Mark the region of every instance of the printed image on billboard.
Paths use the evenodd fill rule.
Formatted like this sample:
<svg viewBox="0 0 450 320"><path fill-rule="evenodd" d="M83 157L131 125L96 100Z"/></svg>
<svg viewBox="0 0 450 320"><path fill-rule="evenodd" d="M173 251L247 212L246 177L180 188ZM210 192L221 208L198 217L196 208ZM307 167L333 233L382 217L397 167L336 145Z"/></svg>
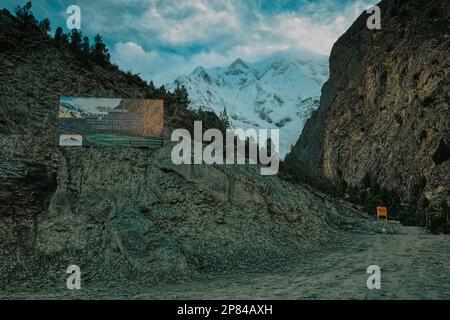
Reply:
<svg viewBox="0 0 450 320"><path fill-rule="evenodd" d="M133 99L92 98L76 97L61 97L58 116L58 146L94 146L98 145L115 146L157 147L161 145L164 128L164 105L163 100Z"/></svg>

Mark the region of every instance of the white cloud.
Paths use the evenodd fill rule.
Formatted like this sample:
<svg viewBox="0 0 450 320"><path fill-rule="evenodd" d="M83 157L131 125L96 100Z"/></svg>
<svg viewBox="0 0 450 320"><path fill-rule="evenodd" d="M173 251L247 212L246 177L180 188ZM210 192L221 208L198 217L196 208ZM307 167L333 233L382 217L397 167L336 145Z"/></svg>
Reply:
<svg viewBox="0 0 450 320"><path fill-rule="evenodd" d="M263 16L260 16L258 25L253 29L258 35L258 37L254 37L242 48L246 54L251 55L252 48L259 52L259 55L269 54L278 48L284 50L302 52L309 52L314 54L329 55L334 42L342 35L351 24L361 13L366 7L362 0L359 0L349 7L342 11L331 12L317 5L311 8L316 14L311 16L296 12L280 13L268 19ZM252 55L258 56L257 52Z"/></svg>
<svg viewBox="0 0 450 320"><path fill-rule="evenodd" d="M128 12L123 13L125 29L133 32L132 37L133 41L120 41L112 48L112 59L124 69L140 72L142 77L147 80L153 79L155 83L160 84L173 81L176 76L190 72L197 66L209 67L226 65L238 58L251 61L255 61L279 51L284 51L300 55L329 55L332 45L345 31L355 19L371 3L367 0L358 0L344 8L331 10L339 7L332 1L309 3L304 11L283 11L268 15L246 1L242 2L229 0L186 0L182 1L170 0L143 0L143 11L135 17ZM144 48L153 48L145 51Z"/></svg>
<svg viewBox="0 0 450 320"><path fill-rule="evenodd" d="M160 41L172 44L182 44L191 43L195 41L204 41L214 37L225 36L240 30L242 26L237 16L238 15L232 1L212 0L186 0L180 1L168 0L166 1L151 1L150 7L142 16L137 23L144 29L154 32Z"/></svg>
<svg viewBox="0 0 450 320"><path fill-rule="evenodd" d="M123 61L129 64L141 64L142 62L156 58L157 54L156 52L147 52L139 45L133 42L122 43L120 42L116 44L114 49L121 54L121 57Z"/></svg>
<svg viewBox="0 0 450 320"><path fill-rule="evenodd" d="M126 70L130 70L135 73L139 73L144 79L148 80L152 79L157 84L163 84L173 79L181 73L179 72L186 73L191 69L191 66L187 64L187 60L182 56L175 54L152 51L146 51L139 45L133 42L119 42L113 47L112 52L113 61Z"/></svg>

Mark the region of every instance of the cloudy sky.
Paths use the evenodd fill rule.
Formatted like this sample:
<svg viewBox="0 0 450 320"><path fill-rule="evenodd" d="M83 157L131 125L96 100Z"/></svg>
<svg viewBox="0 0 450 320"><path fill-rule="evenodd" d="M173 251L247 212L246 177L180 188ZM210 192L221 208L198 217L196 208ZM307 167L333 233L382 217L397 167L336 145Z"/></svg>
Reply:
<svg viewBox="0 0 450 320"><path fill-rule="evenodd" d="M370 0L184 0L104 0L100 1L86 0L34 0L32 10L38 18L49 17L53 30L60 25L68 32L66 24L66 10L69 5L76 4L81 8L82 32L92 37L97 33L102 35L111 52L112 61L117 63L123 69L138 73L146 80L152 79L157 84L171 82L177 75L190 73L196 66L210 67L227 65L238 58L253 62L281 51L300 56L311 55L328 55L334 42L351 24L361 12L376 1ZM17 4L23 4L27 1L7 0L0 0L0 8L6 8L12 11Z"/></svg>

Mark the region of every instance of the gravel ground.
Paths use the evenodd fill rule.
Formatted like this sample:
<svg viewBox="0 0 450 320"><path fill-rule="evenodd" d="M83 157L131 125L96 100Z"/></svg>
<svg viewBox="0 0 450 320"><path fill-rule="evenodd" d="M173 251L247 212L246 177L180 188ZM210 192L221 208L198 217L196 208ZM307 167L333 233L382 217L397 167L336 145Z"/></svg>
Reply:
<svg viewBox="0 0 450 320"><path fill-rule="evenodd" d="M9 289L0 293L1 299L186 299L450 299L450 235L431 235L424 229L412 227L401 227L396 234L348 234L347 242L338 249L318 251L302 257L291 257L291 262L268 273L249 273L207 274L189 283L148 287L142 287L131 285L127 287L101 287L83 286L81 290L75 292L62 289L34 288ZM381 269L381 290L367 290L366 281L369 276L366 272L368 265L378 265Z"/></svg>

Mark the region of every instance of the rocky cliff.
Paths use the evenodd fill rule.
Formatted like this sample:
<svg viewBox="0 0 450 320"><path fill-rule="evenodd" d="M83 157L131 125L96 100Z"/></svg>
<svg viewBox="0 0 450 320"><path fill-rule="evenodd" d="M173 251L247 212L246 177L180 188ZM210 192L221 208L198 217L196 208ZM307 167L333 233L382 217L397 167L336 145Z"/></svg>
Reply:
<svg viewBox="0 0 450 320"><path fill-rule="evenodd" d="M342 230L365 228L367 224L360 211L351 205L316 192L305 186L294 186L275 177L261 177L257 167L239 166L174 166L170 160L171 144L157 151L144 149L103 147L66 149L55 147L57 106L60 96L140 97L163 98L141 80L110 65L86 64L66 47L58 47L35 29L23 30L15 18L6 11L0 11L0 289L41 284L65 288L66 268L74 263L82 268L83 284L108 283L112 286L124 281L150 284L191 279L199 272L244 268L255 270L266 268L291 256L322 245L336 243ZM182 116L166 119L166 125L191 125L196 116L179 108L171 112Z"/></svg>
<svg viewBox="0 0 450 320"><path fill-rule="evenodd" d="M449 1L385 0L380 3L382 29L370 30L365 26L369 14L363 13L333 47L330 59L330 78L323 88L320 107L308 121L299 140L286 159L288 166L300 163L334 181L340 181L347 185L361 186L364 177L370 177L386 189L398 191L405 201L414 197L421 197L432 203L444 200L450 203L450 17L450 5Z"/></svg>

